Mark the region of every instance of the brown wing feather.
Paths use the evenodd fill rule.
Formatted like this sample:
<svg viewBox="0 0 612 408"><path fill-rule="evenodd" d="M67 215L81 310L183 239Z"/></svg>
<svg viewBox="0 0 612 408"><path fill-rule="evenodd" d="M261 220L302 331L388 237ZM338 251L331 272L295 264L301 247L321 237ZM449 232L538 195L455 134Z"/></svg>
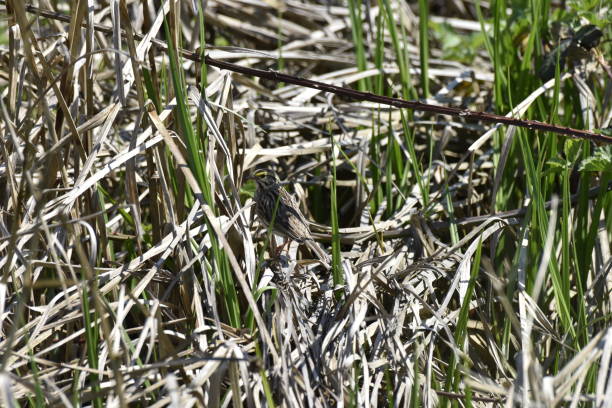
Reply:
<svg viewBox="0 0 612 408"><path fill-rule="evenodd" d="M260 221L268 227L272 221L274 215L274 220L273 231L291 239L305 245L329 268L330 258L325 252L312 238L308 223L304 216L299 209L298 204L293 197L279 184L278 179L274 176L262 172L262 177L257 178L257 187L254 198L255 204L255 210Z"/></svg>

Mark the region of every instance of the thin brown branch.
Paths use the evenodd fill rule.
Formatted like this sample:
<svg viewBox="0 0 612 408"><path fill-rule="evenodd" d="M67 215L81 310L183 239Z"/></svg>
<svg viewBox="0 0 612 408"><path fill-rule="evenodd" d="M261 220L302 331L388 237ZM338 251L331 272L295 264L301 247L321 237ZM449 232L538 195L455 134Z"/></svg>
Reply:
<svg viewBox="0 0 612 408"><path fill-rule="evenodd" d="M570 128L533 120L526 120L471 110L433 105L415 101L411 101L398 98L388 97L360 91L293 76L270 70L264 70L246 67L205 56L205 63L212 66L279 82L283 82L316 89L353 99L373 102L400 108L406 108L414 110L461 117L491 123L500 123L535 130L551 132L561 134L575 138L586 139L608 144L612 143L612 137L590 131Z"/></svg>
<svg viewBox="0 0 612 408"><path fill-rule="evenodd" d="M350 99L366 101L413 110L461 117L465 119L493 123L498 123L530 129L556 133L579 139L586 139L601 143L612 144L612 137L586 130L576 129L533 120L526 120L489 113L451 107L440 106L373 94L368 92L364 92L285 74L271 70L265 70L246 67L205 56L204 60L206 64L246 75L250 75L278 82L283 82L333 93ZM27 5L26 10L31 13L54 19L69 22L71 17L61 14ZM182 56L187 59L198 62L203 62L199 53L182 49L178 49ZM112 33L112 28L96 24L93 29L107 33ZM152 40L153 45L167 51L167 43L157 40ZM134 34L135 39L141 40L144 36ZM0 0L0 4L5 4L5 0ZM122 37L126 33L122 31Z"/></svg>

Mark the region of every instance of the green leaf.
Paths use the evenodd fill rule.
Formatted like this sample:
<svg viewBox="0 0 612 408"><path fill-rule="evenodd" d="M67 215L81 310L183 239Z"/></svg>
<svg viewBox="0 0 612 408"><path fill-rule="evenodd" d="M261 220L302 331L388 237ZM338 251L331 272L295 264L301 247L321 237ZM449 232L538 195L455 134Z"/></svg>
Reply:
<svg viewBox="0 0 612 408"><path fill-rule="evenodd" d="M580 147L582 146L582 142L578 140L568 139L565 141L564 148L564 152L567 159L573 161L577 159L579 154Z"/></svg>
<svg viewBox="0 0 612 408"><path fill-rule="evenodd" d="M571 167L571 163L567 160L560 158L552 158L547 161L547 163L548 167L547 172L559 172L568 168Z"/></svg>
<svg viewBox="0 0 612 408"><path fill-rule="evenodd" d="M579 171L584 172L603 172L612 173L612 146L606 146L597 148L593 155L587 159L583 160L579 168Z"/></svg>

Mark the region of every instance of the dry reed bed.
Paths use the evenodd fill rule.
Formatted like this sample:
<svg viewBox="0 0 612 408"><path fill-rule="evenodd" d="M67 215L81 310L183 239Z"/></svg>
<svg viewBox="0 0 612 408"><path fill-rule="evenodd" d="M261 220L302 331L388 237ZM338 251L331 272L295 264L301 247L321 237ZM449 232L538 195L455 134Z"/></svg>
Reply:
<svg viewBox="0 0 612 408"><path fill-rule="evenodd" d="M500 181L494 178L492 131L478 124L417 113L409 119L427 197L418 183L407 190L385 167L395 165L385 153L390 142L403 162L412 160L399 109L338 99L316 90L271 83L209 68L205 103L195 88L187 90L191 120L200 115L208 127L205 162L215 208L196 200L191 207L184 198L185 188L197 193L201 187L182 163L190 161L176 117L175 93L168 78L168 57L150 39L164 39L161 18L168 11L185 50L199 46L198 19L188 1L143 11L141 2L128 2L129 24L124 25L123 2L109 1L84 10L70 9L69 22L33 14L16 1L7 15L13 41L1 50L2 146L0 224L0 349L2 353L1 392L5 402L54 404L184 406L266 406L272 401L285 406L386 405L391 395L396 405L436 406L441 397L462 401L468 385L475 405L486 406L529 400L551 405L565 399L597 399L608 393L609 331L593 328L587 346L580 351L569 348L552 301L544 311L525 289L520 272L530 255L517 244L518 274L508 275L514 255L493 259L500 238L518 242L525 238L524 211L511 211L489 216ZM361 78L377 78L379 69L356 69L348 8L295 2L223 1L208 1L206 8L207 39L232 38L231 47L208 47L211 56L249 66L275 69L282 55L283 71L345 86L355 86ZM310 218L319 218L313 230L330 251L331 231L327 215L333 163L336 167L342 256L339 270L344 284L335 286L332 275L293 246L278 262L263 259L265 233L252 221L249 195L241 189L244 174L258 165L274 167L288 180ZM430 62L431 102L489 110L494 72L485 53L478 55L472 67L442 59L442 52L433 48ZM609 232L600 232L587 299L601 317L610 311L607 272L610 267ZM390 40L386 32L384 77L388 91L402 95ZM144 98L142 68L151 71L153 86L165 100L157 111ZM406 32L418 31L418 17L403 1L394 13ZM452 360L460 361L461 388L456 392L441 392ZM377 189L371 169L380 170L376 183L384 183L395 202L379 196L377 212L369 214L371 193ZM224 286L211 235L225 251L232 286ZM509 336L514 351L500 349L500 314L513 322ZM368 41L375 41L373 28L381 10L372 5L363 16ZM548 376L539 361L545 353L560 353L558 372ZM469 313L468 330L458 345L455 328L465 302ZM521 114L553 87L554 81L537 90L516 108ZM597 393L583 394L580 386L589 371L599 372ZM187 84L197 86L201 66L183 59ZM479 23L466 19L447 20L459 30L481 30ZM479 242L484 243L476 282L469 279ZM405 49L413 67L418 67L419 50L415 39ZM238 305L242 327L231 327L231 301ZM519 290L508 298L505 279L519 279ZM560 257L550 245L535 260ZM146 36L131 47L130 28ZM90 23L111 27L109 31L75 27ZM88 348L88 331L95 334L95 355ZM558 218L559 203L552 200L550 220ZM550 297L550 284L545 280L541 292ZM513 129L502 130L505 138L513 138ZM68 4L60 2L60 14L68 12ZM411 69L416 84L421 70ZM130 61L140 62L136 73Z"/></svg>

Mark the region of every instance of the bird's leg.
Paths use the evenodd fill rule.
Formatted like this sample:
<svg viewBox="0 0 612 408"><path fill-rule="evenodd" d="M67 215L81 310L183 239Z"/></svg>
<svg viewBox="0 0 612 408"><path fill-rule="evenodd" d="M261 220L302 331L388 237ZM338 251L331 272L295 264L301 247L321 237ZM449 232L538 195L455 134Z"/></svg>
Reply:
<svg viewBox="0 0 612 408"><path fill-rule="evenodd" d="M271 249L273 250L271 252L274 258L279 258L281 255L285 247L289 241L289 240L284 241L280 246L276 244L275 238L272 238L273 241L274 239L274 244Z"/></svg>
<svg viewBox="0 0 612 408"><path fill-rule="evenodd" d="M290 247L288 246L291 241L291 239L289 238L287 238L284 243L280 246L280 250L278 251L278 255L280 255L285 248L286 246L287 248L287 255Z"/></svg>
<svg viewBox="0 0 612 408"><path fill-rule="evenodd" d="M272 257L277 257L278 255L278 246L277 246L275 234L271 234L270 241L270 253L274 256Z"/></svg>
<svg viewBox="0 0 612 408"><path fill-rule="evenodd" d="M291 241L288 239L283 243L279 246L276 242L276 238L275 234L272 234L270 242L271 250L271 254L272 254L274 258L279 258L281 254L287 244L287 243Z"/></svg>

